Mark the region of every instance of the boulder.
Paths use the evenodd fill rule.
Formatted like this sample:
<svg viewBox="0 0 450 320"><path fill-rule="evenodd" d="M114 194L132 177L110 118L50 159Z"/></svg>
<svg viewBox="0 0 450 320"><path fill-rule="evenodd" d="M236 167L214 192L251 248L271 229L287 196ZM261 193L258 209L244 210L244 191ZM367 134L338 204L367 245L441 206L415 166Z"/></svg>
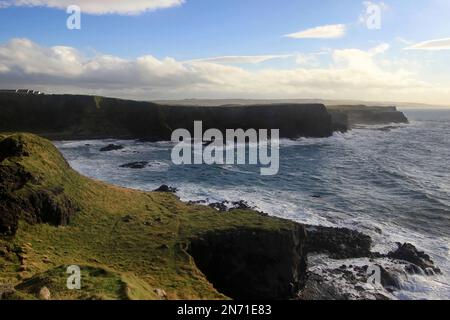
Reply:
<svg viewBox="0 0 450 320"><path fill-rule="evenodd" d="M142 169L148 166L149 163L145 161L141 161L139 162L133 162L121 165L120 168L140 169Z"/></svg>
<svg viewBox="0 0 450 320"><path fill-rule="evenodd" d="M435 273L441 273L440 269L436 267L433 261L430 256L419 250L412 244L408 243L400 244L402 243L397 243L398 247L396 251L392 251L386 255L390 258L405 261L410 263L421 268L427 274L431 269ZM406 269L414 273L418 272L416 268L410 266Z"/></svg>
<svg viewBox="0 0 450 320"><path fill-rule="evenodd" d="M100 149L101 152L106 152L120 150L124 149L124 146L120 145L111 144L107 145L107 146Z"/></svg>
<svg viewBox="0 0 450 320"><path fill-rule="evenodd" d="M158 192L171 193L175 193L179 190L177 188L168 186L167 185L163 185L158 188L159 189L154 190L154 192Z"/></svg>
<svg viewBox="0 0 450 320"><path fill-rule="evenodd" d="M46 287L45 286L41 288L39 292L39 299L42 300L50 300L51 298L51 294L50 290Z"/></svg>

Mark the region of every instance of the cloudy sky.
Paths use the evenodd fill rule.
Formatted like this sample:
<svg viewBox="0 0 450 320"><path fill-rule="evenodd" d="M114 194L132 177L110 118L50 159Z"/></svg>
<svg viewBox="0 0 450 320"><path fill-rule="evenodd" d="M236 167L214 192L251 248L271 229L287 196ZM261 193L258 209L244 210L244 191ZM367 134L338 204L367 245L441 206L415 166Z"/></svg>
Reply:
<svg viewBox="0 0 450 320"><path fill-rule="evenodd" d="M0 88L28 87L54 93L81 93L140 99L227 98L310 98L421 102L450 106L450 0L387 0L383 2L354 0L324 0L320 1L290 0L0 0ZM77 4L81 9L81 29L67 29L67 7Z"/></svg>

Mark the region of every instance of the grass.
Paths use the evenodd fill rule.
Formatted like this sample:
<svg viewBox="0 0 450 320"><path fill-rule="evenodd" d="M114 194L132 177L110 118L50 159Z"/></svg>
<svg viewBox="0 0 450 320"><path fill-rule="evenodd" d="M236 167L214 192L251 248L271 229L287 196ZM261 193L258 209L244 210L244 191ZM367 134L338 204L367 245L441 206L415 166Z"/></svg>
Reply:
<svg viewBox="0 0 450 320"><path fill-rule="evenodd" d="M63 188L65 196L72 200L80 209L68 226L53 226L46 224L28 224L22 220L14 238L0 237L0 284L6 284L17 288L13 299L27 299L38 298L38 287L48 286L54 299L224 299L228 298L216 291L197 267L187 250L190 241L209 231L234 229L243 227L276 230L293 228L293 223L281 219L265 217L255 212L238 210L224 214L207 207L183 203L174 195L165 193L145 192L121 188L87 178L72 170L57 149L48 141L32 134L16 133L12 134L0 134L0 141L8 137L21 142L30 156L5 158L0 166L22 166L33 175L35 182L28 182L18 193L24 195L39 190L52 190L56 188ZM82 290L76 291L68 290L64 284L68 276L65 272L68 265L80 265L82 273Z"/></svg>

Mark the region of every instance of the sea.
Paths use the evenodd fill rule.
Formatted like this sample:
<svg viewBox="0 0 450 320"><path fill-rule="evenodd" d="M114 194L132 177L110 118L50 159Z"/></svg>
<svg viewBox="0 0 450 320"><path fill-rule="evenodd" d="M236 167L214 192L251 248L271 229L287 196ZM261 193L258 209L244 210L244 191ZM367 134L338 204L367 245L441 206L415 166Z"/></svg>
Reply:
<svg viewBox="0 0 450 320"><path fill-rule="evenodd" d="M178 188L178 196L185 201L205 200L211 202L245 200L252 206L271 215L293 220L302 223L355 229L371 236L374 242L374 251L386 253L395 248L397 242L403 243L408 242L430 255L443 274L434 276L411 275L393 295L398 299L450 299L450 109L431 109L423 110L406 108L401 109L410 120L409 124L395 124L368 126L360 126L346 133L336 133L330 138L303 138L296 140L280 140L280 169L277 175L261 177L259 166L249 165L174 165L171 160L171 151L174 145L170 142L149 142L130 140L57 141L56 145L75 170L87 176L123 187L151 191L164 184ZM120 168L124 163L146 161L150 164L144 169ZM125 149L101 153L99 149L109 144L123 145Z"/></svg>

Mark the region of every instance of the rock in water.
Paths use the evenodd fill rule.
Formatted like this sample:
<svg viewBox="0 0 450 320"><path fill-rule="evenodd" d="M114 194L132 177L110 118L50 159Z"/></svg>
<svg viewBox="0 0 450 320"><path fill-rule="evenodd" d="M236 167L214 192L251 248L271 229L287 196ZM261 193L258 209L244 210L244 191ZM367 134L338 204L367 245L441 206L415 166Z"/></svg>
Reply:
<svg viewBox="0 0 450 320"><path fill-rule="evenodd" d="M163 185L158 188L159 189L154 190L154 192L160 192L171 193L175 193L179 190L177 188L168 186L167 185Z"/></svg>
<svg viewBox="0 0 450 320"><path fill-rule="evenodd" d="M145 161L142 161L138 162L133 162L125 164L120 166L120 168L140 169L142 169L148 166L149 163Z"/></svg>
<svg viewBox="0 0 450 320"><path fill-rule="evenodd" d="M390 292L396 291L397 290L401 288L400 280L399 279L395 274L389 270L385 269L383 266L379 265L376 266L380 269L381 275L380 273L381 279L381 285Z"/></svg>
<svg viewBox="0 0 450 320"><path fill-rule="evenodd" d="M402 260L413 264L419 267L427 274L427 270L431 270L436 273L441 273L441 270L435 266L434 262L431 260L430 256L418 250L413 244L407 243L402 244L397 242L398 249L389 253L388 252L388 257L393 259Z"/></svg>
<svg viewBox="0 0 450 320"><path fill-rule="evenodd" d="M109 145L100 149L101 152L106 152L111 151L120 150L124 149L124 147L120 145L110 144Z"/></svg>

